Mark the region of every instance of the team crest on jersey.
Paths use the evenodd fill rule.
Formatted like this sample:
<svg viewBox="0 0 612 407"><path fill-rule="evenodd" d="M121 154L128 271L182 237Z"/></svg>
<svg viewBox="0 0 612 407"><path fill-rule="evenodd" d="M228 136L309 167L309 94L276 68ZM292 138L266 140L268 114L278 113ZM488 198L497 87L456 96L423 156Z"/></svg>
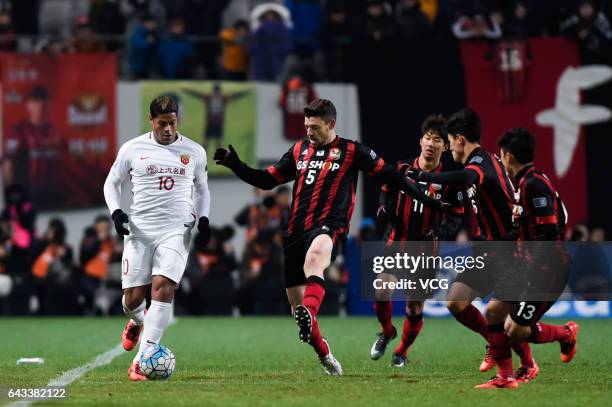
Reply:
<svg viewBox="0 0 612 407"><path fill-rule="evenodd" d="M158 171L158 169L156 165L148 165L146 169L147 174L150 175L155 175Z"/></svg>
<svg viewBox="0 0 612 407"><path fill-rule="evenodd" d="M181 154L180 156L180 160L183 165L188 165L190 160L190 156L187 154Z"/></svg>
<svg viewBox="0 0 612 407"><path fill-rule="evenodd" d="M332 148L330 151L329 155L332 160L339 160L341 157L341 150L338 148Z"/></svg>

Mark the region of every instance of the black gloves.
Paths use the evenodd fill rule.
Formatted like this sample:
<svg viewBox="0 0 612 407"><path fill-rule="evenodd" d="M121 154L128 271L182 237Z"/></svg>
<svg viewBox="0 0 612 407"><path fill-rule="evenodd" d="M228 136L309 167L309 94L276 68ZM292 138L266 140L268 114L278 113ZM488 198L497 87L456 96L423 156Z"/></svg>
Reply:
<svg viewBox="0 0 612 407"><path fill-rule="evenodd" d="M233 169L241 165L242 163L236 152L231 144L229 146L229 151L223 148L218 148L215 152L214 157L215 162L216 160L217 165L222 165L227 167Z"/></svg>
<svg viewBox="0 0 612 407"><path fill-rule="evenodd" d="M205 216L201 216L203 217L200 217L198 222L197 227L199 233L199 237L198 242L203 246L204 246L209 242L211 234L211 232L209 224L209 219Z"/></svg>
<svg viewBox="0 0 612 407"><path fill-rule="evenodd" d="M128 220L128 215L124 213L121 209L118 209L113 212L111 217L114 223L115 229L118 235L129 235L130 233L128 229L123 226L124 223L128 223L129 219Z"/></svg>

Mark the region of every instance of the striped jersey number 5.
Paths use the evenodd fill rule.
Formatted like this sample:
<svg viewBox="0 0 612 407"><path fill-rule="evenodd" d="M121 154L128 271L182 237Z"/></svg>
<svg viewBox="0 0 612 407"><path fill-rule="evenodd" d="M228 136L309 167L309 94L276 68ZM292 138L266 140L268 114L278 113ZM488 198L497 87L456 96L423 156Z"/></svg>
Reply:
<svg viewBox="0 0 612 407"><path fill-rule="evenodd" d="M160 178L159 176L159 190L166 189L164 190L170 191L174 186L174 182L173 178L169 176L165 177L161 176Z"/></svg>
<svg viewBox="0 0 612 407"><path fill-rule="evenodd" d="M307 174L305 182L309 185L313 183L315 178L316 170L317 169L310 169Z"/></svg>
<svg viewBox="0 0 612 407"><path fill-rule="evenodd" d="M521 300L519 309L517 313L517 316L522 317L527 320L531 319L535 310L535 306L533 305L526 305L526 301L522 301Z"/></svg>

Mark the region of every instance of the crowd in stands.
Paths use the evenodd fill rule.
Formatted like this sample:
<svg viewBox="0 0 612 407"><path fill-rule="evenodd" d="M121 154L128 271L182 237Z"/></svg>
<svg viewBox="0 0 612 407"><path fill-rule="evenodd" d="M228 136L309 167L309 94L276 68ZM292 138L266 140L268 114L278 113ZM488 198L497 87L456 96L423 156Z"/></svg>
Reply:
<svg viewBox="0 0 612 407"><path fill-rule="evenodd" d="M364 42L382 43L391 41L422 42L434 39L503 41L542 36L564 36L576 40L582 52L595 60L608 54L612 40L610 21L612 0L561 0L557 1L517 0L273 0L266 1L246 0L88 0L0 0L0 51L43 52L118 52L121 56L120 72L125 78L140 79L153 78L182 79L186 78L243 80L248 79L268 81L282 80L297 67L310 67L317 80L346 81L347 54Z"/></svg>

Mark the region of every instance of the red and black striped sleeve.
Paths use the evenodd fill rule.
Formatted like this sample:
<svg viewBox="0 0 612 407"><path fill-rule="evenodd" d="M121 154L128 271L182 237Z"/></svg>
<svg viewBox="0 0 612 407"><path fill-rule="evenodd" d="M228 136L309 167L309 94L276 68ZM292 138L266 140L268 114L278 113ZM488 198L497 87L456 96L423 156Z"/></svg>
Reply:
<svg viewBox="0 0 612 407"><path fill-rule="evenodd" d="M294 180L296 175L296 167L294 150L296 149L297 144L289 149L281 158L278 162L274 164L267 167L266 171L280 184L288 182Z"/></svg>
<svg viewBox="0 0 612 407"><path fill-rule="evenodd" d="M551 241L555 241L558 233L558 210L554 192L544 181L533 176L525 183L522 202L526 207L524 208L529 215L529 221L533 222L538 240Z"/></svg>

